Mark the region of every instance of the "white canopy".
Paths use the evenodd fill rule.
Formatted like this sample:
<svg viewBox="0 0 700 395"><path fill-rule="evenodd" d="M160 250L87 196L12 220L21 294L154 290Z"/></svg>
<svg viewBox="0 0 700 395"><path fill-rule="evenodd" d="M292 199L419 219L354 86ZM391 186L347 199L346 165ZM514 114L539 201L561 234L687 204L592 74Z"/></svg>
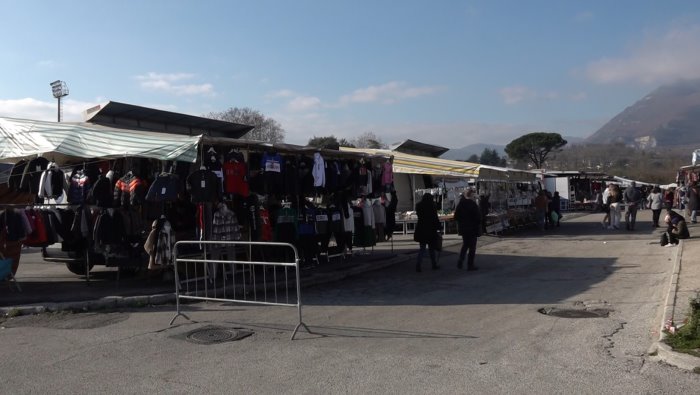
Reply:
<svg viewBox="0 0 700 395"><path fill-rule="evenodd" d="M416 155L408 154L397 151L393 151L380 149L340 147L340 151L351 152L362 152L377 155L384 155L388 157L393 157L393 170L395 173L414 174L423 174L437 176L461 178L469 178L478 176L478 164Z"/></svg>
<svg viewBox="0 0 700 395"><path fill-rule="evenodd" d="M140 157L162 160L175 160L195 163L197 156L197 149L201 136L177 135L136 130L108 127L86 123L63 123L7 118L0 117L0 160L18 159L35 155L60 154L71 157L88 158L103 158Z"/></svg>

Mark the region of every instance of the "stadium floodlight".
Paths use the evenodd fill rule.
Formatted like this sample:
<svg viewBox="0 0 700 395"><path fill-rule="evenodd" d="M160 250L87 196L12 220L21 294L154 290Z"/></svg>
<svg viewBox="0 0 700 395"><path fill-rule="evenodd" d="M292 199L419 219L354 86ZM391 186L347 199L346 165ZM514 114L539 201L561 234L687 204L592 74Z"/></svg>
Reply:
<svg viewBox="0 0 700 395"><path fill-rule="evenodd" d="M51 85L53 95L58 101L58 122L61 122L62 113L61 108L61 98L67 96L69 92L67 85L64 81L57 80L49 84Z"/></svg>

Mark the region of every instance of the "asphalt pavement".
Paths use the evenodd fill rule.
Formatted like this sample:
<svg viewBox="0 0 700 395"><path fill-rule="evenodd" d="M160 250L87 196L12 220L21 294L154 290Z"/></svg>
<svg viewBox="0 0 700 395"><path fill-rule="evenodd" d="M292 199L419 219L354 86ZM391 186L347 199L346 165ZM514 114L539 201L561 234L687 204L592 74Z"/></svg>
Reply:
<svg viewBox="0 0 700 395"><path fill-rule="evenodd" d="M171 278L145 273L130 275L120 273L116 268L94 267L89 278L71 273L63 264L44 262L38 249L32 248L23 250L16 279L21 291L9 283L0 285L0 314L27 314L68 309L73 310L88 310L174 303L174 282ZM648 353L672 365L691 370L700 366L700 359L683 354L676 353L663 343L666 329L674 330L687 322L690 298L697 296L700 291L700 266L697 259L700 253L700 226L689 223L691 238L673 247L658 247L672 249L671 259L673 266L672 274L669 279L665 300L659 302L663 307L657 318L659 322L658 340ZM601 229L602 213L565 213L561 227L540 231L530 227L511 231L498 235L485 235L479 239L479 247L505 239L555 238L559 240L584 235L601 240L632 239L647 244L656 243L662 230L651 228L651 210L641 210L638 216L638 223L635 231ZM417 246L410 235L397 235L391 241L380 243L372 249L365 249L346 259L335 259L314 269L302 272L302 287L342 280L347 277L380 269L414 260ZM444 255L454 254L461 243L458 235L446 235L444 239ZM581 258L588 256L588 251L580 250ZM430 267L425 258L424 269ZM567 222L576 217L575 224ZM578 244L572 243L571 248L576 249Z"/></svg>

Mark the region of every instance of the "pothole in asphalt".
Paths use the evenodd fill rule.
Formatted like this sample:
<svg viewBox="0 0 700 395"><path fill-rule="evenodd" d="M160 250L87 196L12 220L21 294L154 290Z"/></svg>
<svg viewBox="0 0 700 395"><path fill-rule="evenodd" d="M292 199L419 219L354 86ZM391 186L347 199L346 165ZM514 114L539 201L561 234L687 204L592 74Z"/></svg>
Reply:
<svg viewBox="0 0 700 395"><path fill-rule="evenodd" d="M606 318L610 315L610 310L606 309L561 309L553 307L538 308L538 312L545 315L558 317L561 318Z"/></svg>
<svg viewBox="0 0 700 395"><path fill-rule="evenodd" d="M181 336L186 341L197 344L215 344L241 340L253 334L252 331L240 328L230 328L215 326L207 326L189 332Z"/></svg>

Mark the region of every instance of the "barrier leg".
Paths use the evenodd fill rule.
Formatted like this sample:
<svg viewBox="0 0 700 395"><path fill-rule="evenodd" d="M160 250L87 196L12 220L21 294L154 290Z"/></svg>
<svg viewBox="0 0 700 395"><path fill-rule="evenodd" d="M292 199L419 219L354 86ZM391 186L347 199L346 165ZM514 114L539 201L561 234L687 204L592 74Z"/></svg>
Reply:
<svg viewBox="0 0 700 395"><path fill-rule="evenodd" d="M300 327L304 326L303 327L309 334L313 334L305 323L301 322L298 324L297 324L295 328L291 337L291 340L294 340L295 336L297 333Z"/></svg>

